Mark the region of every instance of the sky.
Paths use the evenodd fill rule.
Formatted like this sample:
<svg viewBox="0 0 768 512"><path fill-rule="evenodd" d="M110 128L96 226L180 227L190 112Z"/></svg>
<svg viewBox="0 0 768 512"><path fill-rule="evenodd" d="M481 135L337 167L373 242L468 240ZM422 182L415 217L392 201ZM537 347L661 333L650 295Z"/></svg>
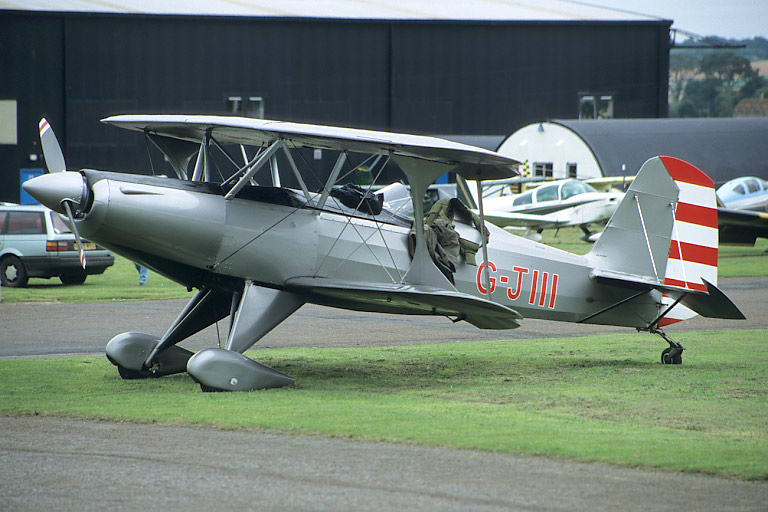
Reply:
<svg viewBox="0 0 768 512"><path fill-rule="evenodd" d="M636 12L674 20L672 28L677 28L703 36L716 35L723 37L740 39L758 37L768 38L768 0L605 0L586 0L587 3Z"/></svg>

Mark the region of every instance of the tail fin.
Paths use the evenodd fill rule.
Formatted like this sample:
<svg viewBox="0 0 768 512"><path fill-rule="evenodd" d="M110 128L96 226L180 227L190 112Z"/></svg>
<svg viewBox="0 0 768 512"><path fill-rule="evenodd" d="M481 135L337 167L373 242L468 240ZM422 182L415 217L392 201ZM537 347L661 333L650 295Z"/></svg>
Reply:
<svg viewBox="0 0 768 512"><path fill-rule="evenodd" d="M613 278L632 282L657 283L662 288L708 293L706 282L717 285L718 236L716 199L714 185L709 177L691 164L675 158L663 156L650 159L643 165L602 235L588 255L598 274L607 271ZM678 303L658 321L658 325L663 326L693 317L698 313ZM670 297L663 295L662 304L669 305L675 303Z"/></svg>

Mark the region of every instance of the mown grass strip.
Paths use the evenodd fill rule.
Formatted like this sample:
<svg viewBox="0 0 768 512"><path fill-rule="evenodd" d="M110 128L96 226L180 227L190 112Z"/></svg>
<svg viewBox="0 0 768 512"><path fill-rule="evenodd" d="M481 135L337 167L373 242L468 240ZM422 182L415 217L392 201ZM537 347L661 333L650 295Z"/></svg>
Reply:
<svg viewBox="0 0 768 512"><path fill-rule="evenodd" d="M186 374L142 381L122 381L112 365L101 356L0 360L0 415L37 414L122 421L209 425L229 429L247 428L292 433L306 433L373 441L400 442L507 453L556 456L578 460L732 476L744 479L768 479L768 330L683 333L677 336L687 347L682 366L663 366L656 361L663 345L657 337L642 334L610 335L575 338L369 348L253 350L248 355L297 378L296 387L249 393L203 394Z"/></svg>

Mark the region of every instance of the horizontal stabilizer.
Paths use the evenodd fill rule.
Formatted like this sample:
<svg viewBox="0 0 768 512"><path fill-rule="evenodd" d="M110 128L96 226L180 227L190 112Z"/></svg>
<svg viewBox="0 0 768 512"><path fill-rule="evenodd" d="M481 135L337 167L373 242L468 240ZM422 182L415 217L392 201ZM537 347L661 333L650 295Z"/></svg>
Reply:
<svg viewBox="0 0 768 512"><path fill-rule="evenodd" d="M746 319L739 309L721 290L711 283L703 279L707 292L665 284L655 281L644 276L597 269L592 271L592 276L602 283L638 290L647 289L655 289L676 300L680 298L679 303L685 306L701 316L712 318L733 319Z"/></svg>
<svg viewBox="0 0 768 512"><path fill-rule="evenodd" d="M290 279L286 284L291 292L311 296L310 302L353 310L397 314L432 315L455 317L459 320L464 320L481 329L513 329L519 327L518 321L523 317L511 308L465 293L421 285L405 284L377 284L354 282L321 278L306 277Z"/></svg>
<svg viewBox="0 0 768 512"><path fill-rule="evenodd" d="M698 293L687 293L680 302L697 313L702 316L711 318L734 319L744 319L746 318L736 305L718 288L714 285L703 279L702 279L708 290L708 294Z"/></svg>

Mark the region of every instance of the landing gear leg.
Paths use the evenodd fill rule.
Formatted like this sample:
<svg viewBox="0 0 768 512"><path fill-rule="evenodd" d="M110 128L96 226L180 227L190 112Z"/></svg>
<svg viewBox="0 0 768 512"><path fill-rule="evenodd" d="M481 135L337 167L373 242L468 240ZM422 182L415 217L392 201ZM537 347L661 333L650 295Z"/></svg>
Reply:
<svg viewBox="0 0 768 512"><path fill-rule="evenodd" d="M663 338L670 346L662 351L661 358L661 364L682 364L682 352L685 350L681 343L670 339L661 329L652 329L650 332L657 334Z"/></svg>

